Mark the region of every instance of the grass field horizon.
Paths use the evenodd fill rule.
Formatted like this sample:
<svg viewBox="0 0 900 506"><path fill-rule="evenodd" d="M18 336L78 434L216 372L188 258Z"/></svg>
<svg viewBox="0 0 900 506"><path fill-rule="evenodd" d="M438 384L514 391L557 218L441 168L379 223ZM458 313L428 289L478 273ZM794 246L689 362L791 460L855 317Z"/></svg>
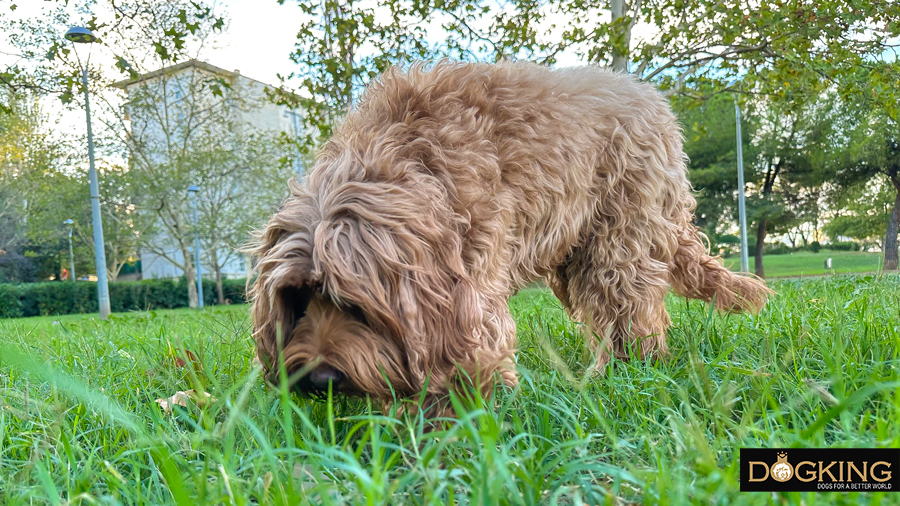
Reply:
<svg viewBox="0 0 900 506"><path fill-rule="evenodd" d="M434 431L420 415L399 414L400 403L387 413L364 399L337 398L318 403L265 387L253 365L247 306L216 306L200 312L184 309L116 314L105 323L90 314L0 321L0 504L451 504L887 504L893 500L887 493L739 493L738 447L900 447L900 346L900 276L866 275L772 282L776 293L760 315L718 315L701 302L671 297L667 303L673 320L668 339L671 355L663 361L614 361L600 376L584 376L592 360L576 325L566 318L558 302L545 288L526 289L509 302L518 326L520 386L512 391L498 388L493 400L457 399L459 418ZM153 401L190 388L211 393L211 402L166 413Z"/></svg>
<svg viewBox="0 0 900 506"><path fill-rule="evenodd" d="M778 278L827 275L834 274L871 273L878 272L883 266L883 253L842 251L823 250L816 253L809 251L800 251L791 253L774 255L764 255L763 264L767 279ZM725 266L734 271L740 271L740 255L733 255L723 259ZM755 259L751 252L749 259L750 272L755 272ZM832 258L832 269L825 269L825 262L826 258Z"/></svg>

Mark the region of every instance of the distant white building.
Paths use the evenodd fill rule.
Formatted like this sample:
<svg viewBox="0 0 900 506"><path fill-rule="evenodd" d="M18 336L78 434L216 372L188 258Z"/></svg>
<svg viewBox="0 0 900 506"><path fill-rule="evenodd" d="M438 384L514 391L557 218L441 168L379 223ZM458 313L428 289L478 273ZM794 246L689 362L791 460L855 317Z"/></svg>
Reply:
<svg viewBox="0 0 900 506"><path fill-rule="evenodd" d="M229 71L202 61L194 59L141 75L136 78L117 82L113 86L127 91L129 100L139 93L146 97L148 89L154 92L164 88L166 107L183 99L178 82L194 82L199 78L212 82L220 81L226 83L226 87L205 87L202 93L208 93L210 98L216 93L239 93L245 103L252 103L251 107L230 107L226 113L231 115L235 128L240 129L244 124L257 130L296 135L299 122L299 114L295 111L266 99L266 90L274 87L240 74L239 70ZM156 238L155 245L165 251L166 255L162 255L144 248L140 252L142 279L177 278L183 275L183 270L170 260L166 256L179 263L183 263L183 254L174 243L170 246L166 245L166 236ZM250 269L249 258L241 255L233 255L221 270L224 278L242 278L247 276ZM161 127L154 133L152 126L143 130L154 135L165 135ZM213 276L204 264L203 275L206 279ZM298 155L295 170L300 172ZM140 119L131 117L132 126ZM150 123L141 124L145 127Z"/></svg>

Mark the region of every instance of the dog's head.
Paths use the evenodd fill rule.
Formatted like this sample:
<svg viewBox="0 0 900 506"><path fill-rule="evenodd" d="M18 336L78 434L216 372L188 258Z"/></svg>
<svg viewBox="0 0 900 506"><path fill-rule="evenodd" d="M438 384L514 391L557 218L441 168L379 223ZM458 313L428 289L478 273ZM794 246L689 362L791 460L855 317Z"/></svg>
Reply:
<svg viewBox="0 0 900 506"><path fill-rule="evenodd" d="M451 221L454 214L440 203L447 201L438 185L421 183L413 190L404 184L353 180L348 172L332 168L328 175L316 170L304 184L291 183L292 195L263 231L257 251L256 280L252 290L254 335L260 358L272 383L279 382L282 361L287 374L294 377L292 387L310 395L328 390L351 394L369 394L385 400L421 391L427 383L429 390L441 390L459 366L473 368L484 317L479 296L463 269L460 235Z"/></svg>

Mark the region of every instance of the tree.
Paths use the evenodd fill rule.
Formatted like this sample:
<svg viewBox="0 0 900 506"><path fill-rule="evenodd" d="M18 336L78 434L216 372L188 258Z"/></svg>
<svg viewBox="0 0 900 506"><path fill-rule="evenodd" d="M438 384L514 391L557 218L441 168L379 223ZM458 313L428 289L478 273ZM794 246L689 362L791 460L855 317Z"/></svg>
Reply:
<svg viewBox="0 0 900 506"><path fill-rule="evenodd" d="M16 269L22 271L22 275L9 273L7 277L25 281L58 274L62 266L68 266L67 228L63 226L63 220L72 219L74 223L74 247L79 273L87 274L94 271L92 250L93 243L87 174L82 160L74 158L61 140L51 139L42 113L36 104L28 104L23 96L13 103L13 113L0 115L1 149L3 161L0 177L0 248L7 252L7 264L16 258ZM100 161L101 196L108 274L114 280L124 264L134 259L142 226L134 210L133 197L126 169ZM34 276L24 274L34 271Z"/></svg>
<svg viewBox="0 0 900 506"><path fill-rule="evenodd" d="M222 269L235 258L248 243L253 231L261 228L276 209L285 195L285 182L290 176L290 169L279 162L285 155L285 146L279 143L276 135L265 132L245 132L238 139L223 135L206 141L214 141L217 145L204 147L195 161L198 166L207 165L211 169L201 171L208 175L200 189L198 197L199 228L206 263L215 275L218 304L226 303L223 291Z"/></svg>
<svg viewBox="0 0 900 506"><path fill-rule="evenodd" d="M242 115L256 108L264 97L259 90L247 89L203 65L190 62L184 66L162 71L142 81L123 83L128 89L127 114L131 121L126 139L134 182L141 197L139 208L154 215L154 227L148 234L143 248L164 258L184 271L188 281L190 306L196 307L198 300L195 283L196 275L193 259L194 229L187 187L194 185L201 187L198 209L201 217L200 232L207 244L205 250L216 274L220 302L224 302L221 287L221 268L236 252L238 245L249 240L249 231L261 225L265 214L271 213L285 195L284 181L290 177L290 168L278 163L286 154L272 135L256 132L242 121Z"/></svg>
<svg viewBox="0 0 900 506"><path fill-rule="evenodd" d="M673 104L684 130L684 148L689 160L690 179L697 199L696 222L715 245L715 239L724 229L732 227L738 221L737 202L737 164L734 96L722 93L713 95L703 102L684 97L674 97ZM754 174L751 162L758 157L758 147L752 142L758 127L758 116L749 115L742 118L742 135L745 181L753 181Z"/></svg>
<svg viewBox="0 0 900 506"><path fill-rule="evenodd" d="M608 3L585 2L578 0L554 0L544 3L531 0L514 0L484 9L463 8L464 23L443 26L446 30L470 40L491 41L481 47L492 52L493 58L524 57L552 64L564 52L574 52L582 61L630 68L642 80L661 81L678 90L691 78L719 79L725 74L741 74L761 84L772 85L792 81L797 72L811 72L832 80L839 80L855 73L859 66L884 57L888 49L898 47L900 5L889 1L827 0L815 4L793 0L760 3L750 6L742 2L659 0L612 0ZM636 27L641 27L641 37L634 37ZM459 4L449 3L451 10Z"/></svg>
<svg viewBox="0 0 900 506"><path fill-rule="evenodd" d="M830 231L857 237L872 233L874 224L883 223L884 270L898 270L898 229L900 225L900 126L896 116L892 116L888 109L880 107L878 102L856 99L848 105L854 110L855 123L850 133L846 156L837 173L838 185L833 196L833 202L848 205L849 212L838 218ZM877 203L893 202L885 206ZM860 196L866 201L859 201Z"/></svg>
<svg viewBox="0 0 900 506"><path fill-rule="evenodd" d="M888 222L894 208L896 191L884 175L877 175L870 180L853 185L848 185L837 188L829 195L829 199L837 210L837 214L823 228L833 238L845 237L857 240L868 246L874 246L883 252Z"/></svg>
<svg viewBox="0 0 900 506"><path fill-rule="evenodd" d="M83 25L92 30L101 40L92 45L93 63L105 59L114 63L122 75L133 77L156 65L158 61L175 62L185 59L211 34L224 28L224 18L215 15L211 5L204 1L182 0L159 2L152 0L54 1L43 3L41 16L18 15L15 4L0 12L0 28L10 35L10 43L19 50L13 63L0 72L0 88L8 99L0 105L0 109L8 110L15 99L24 93L57 94L67 104L82 94L81 66L85 61L78 61L70 43L62 37L70 25ZM101 169L100 186L109 276L114 279L125 264L133 260L141 238L144 216L137 213L135 188L129 180L131 173L129 168L109 164ZM88 191L84 173L69 170L55 173L51 190L37 193L51 198L41 201L32 199L28 214L32 224L47 217L47 227L30 226L32 243L36 233L58 241L58 211L75 221L76 246L82 241L93 247L93 241L88 224L91 220L82 192ZM120 104L108 102L109 79L89 67L92 97L110 112L117 112ZM106 126L115 134L124 132L124 122L114 120ZM105 152L100 148L97 156L116 158L116 148ZM95 123L104 120L103 110L94 114Z"/></svg>
<svg viewBox="0 0 900 506"><path fill-rule="evenodd" d="M19 4L11 3L0 10L0 31L9 35L11 45L19 51L10 57L5 65L0 65L0 89L4 90L4 101L0 101L0 112L9 112L12 98L27 92L58 95L64 103L70 103L81 86L81 72L70 43L64 40L63 35L71 25L82 25L92 30L100 39L98 51L106 54L123 75L134 77L156 56L169 61L184 59L190 48L188 43L204 31L220 31L225 25L224 18L216 15L211 5L203 0L174 0L163 2L152 0L48 0L39 7L30 4L26 7L38 11L38 15L24 13Z"/></svg>
<svg viewBox="0 0 900 506"><path fill-rule="evenodd" d="M62 153L59 145L49 139L36 98L28 95L22 95L7 101L10 113L0 114L0 279L15 281L32 281L41 276L47 276L59 270L54 267L59 254L61 219L51 226L45 223L46 213L40 212L47 207L61 208L48 192L55 182L61 181L68 188L68 178L60 172Z"/></svg>
<svg viewBox="0 0 900 506"><path fill-rule="evenodd" d="M369 82L393 64L401 64L416 58L427 59L444 54L427 45L426 19L442 10L426 2L422 3L405 0L393 0L374 3L355 0L296 0L306 19L299 27L296 48L290 56L291 60L300 66L300 70L285 77L286 80L297 78L300 82L296 93L281 91L276 94L280 102L303 110L303 130L299 148L305 154L330 137L334 123L350 108L354 100ZM452 3L443 4L443 9L450 9Z"/></svg>
<svg viewBox="0 0 900 506"><path fill-rule="evenodd" d="M748 213L756 228L755 274L764 278L763 256L765 240L770 232L785 232L799 225L802 220L818 214L818 200L822 183L830 178L835 168L833 160L837 148L831 143L834 121L834 109L832 97L824 93L816 94L804 90L786 100L766 98L757 102L757 113L762 118L757 137L759 156L752 162L755 169L755 196L748 201Z"/></svg>
<svg viewBox="0 0 900 506"><path fill-rule="evenodd" d="M134 179L128 168L113 163L100 163L98 180L100 185L101 209L103 223L108 277L111 281L117 281L119 274L126 265L135 262L139 255L145 234L152 226L152 222L146 214L142 214L139 207L142 199ZM78 175L79 194L75 201L83 210L80 220L76 221L74 228L77 238L93 251L94 244L92 230L86 225L91 223L91 216L84 193L89 184L86 175L82 170Z"/></svg>

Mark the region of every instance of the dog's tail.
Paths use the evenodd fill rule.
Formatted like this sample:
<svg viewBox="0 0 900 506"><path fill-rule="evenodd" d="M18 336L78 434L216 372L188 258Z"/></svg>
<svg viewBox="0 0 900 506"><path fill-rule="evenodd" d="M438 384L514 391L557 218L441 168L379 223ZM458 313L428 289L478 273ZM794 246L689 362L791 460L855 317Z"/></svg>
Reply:
<svg viewBox="0 0 900 506"><path fill-rule="evenodd" d="M737 274L724 267L717 258L709 255L707 247L701 242L702 235L696 227L688 225L682 232L677 249L669 265L670 283L677 294L714 303L716 308L723 311L732 312L750 311L757 312L765 305L768 295L775 292L766 287L765 283L758 278Z"/></svg>

